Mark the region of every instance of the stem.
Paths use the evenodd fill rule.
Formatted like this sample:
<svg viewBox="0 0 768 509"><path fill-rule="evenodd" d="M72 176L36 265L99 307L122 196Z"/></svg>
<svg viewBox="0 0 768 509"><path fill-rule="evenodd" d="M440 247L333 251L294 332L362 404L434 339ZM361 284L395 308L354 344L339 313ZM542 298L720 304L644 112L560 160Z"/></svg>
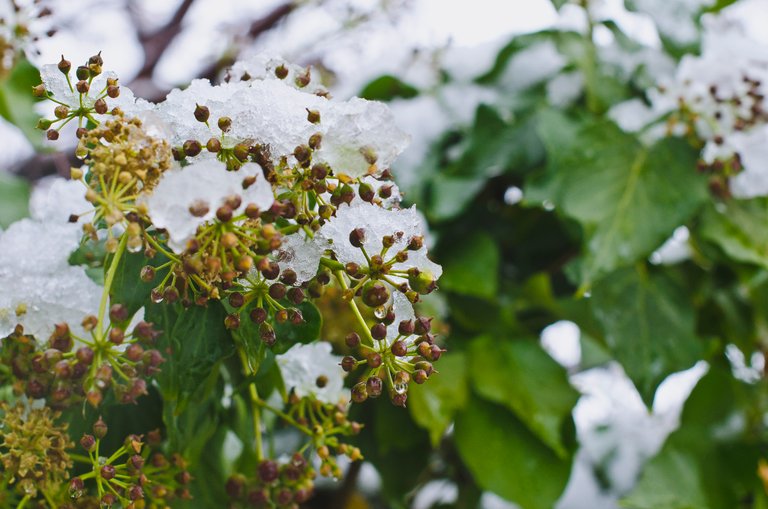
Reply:
<svg viewBox="0 0 768 509"><path fill-rule="evenodd" d="M353 296L348 302L349 306L356 318L363 332L364 339L368 341L368 346L373 346L375 343L369 328L356 303ZM336 270L334 274L340 285L343 290L347 290L348 286L340 270Z"/></svg>
<svg viewBox="0 0 768 509"><path fill-rule="evenodd" d="M104 317L111 287L122 255L125 250L128 236L124 234L121 238L116 251L113 256L112 260L105 279L104 287L99 308L98 320L96 329L97 333L97 343L103 342L104 336L104 332L103 328L104 322Z"/></svg>
<svg viewBox="0 0 768 509"><path fill-rule="evenodd" d="M255 439L255 451L258 462L264 460L263 445L263 440L261 426L261 403L255 383L253 381L249 383L249 391L251 399L253 414L253 424ZM250 377L256 375L256 370L251 368L247 355L241 344L238 341L237 350L246 376Z"/></svg>
<svg viewBox="0 0 768 509"><path fill-rule="evenodd" d="M27 503L31 498L32 497L28 494L23 497L23 498L19 503L17 506L17 509L23 509L27 504Z"/></svg>

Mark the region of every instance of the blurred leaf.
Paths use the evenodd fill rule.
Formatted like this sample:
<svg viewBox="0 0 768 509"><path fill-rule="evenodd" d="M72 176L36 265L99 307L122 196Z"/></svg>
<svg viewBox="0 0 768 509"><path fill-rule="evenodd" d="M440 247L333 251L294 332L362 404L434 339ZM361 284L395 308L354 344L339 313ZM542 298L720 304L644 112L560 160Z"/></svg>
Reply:
<svg viewBox="0 0 768 509"><path fill-rule="evenodd" d="M472 474L477 484L527 509L552 509L565 488L570 475L571 459L560 459L550 448L542 443L513 413L501 406L490 403L478 397L470 397L467 407L457 415L455 427L455 440L460 455Z"/></svg>
<svg viewBox="0 0 768 509"><path fill-rule="evenodd" d="M768 269L768 224L764 219L768 214L768 199L759 198L751 200L732 200L707 207L704 212L700 231L701 236L717 245L729 258L741 262L754 264Z"/></svg>
<svg viewBox="0 0 768 509"><path fill-rule="evenodd" d="M6 228L12 223L29 215L28 203L31 191L29 183L25 180L0 170L0 227Z"/></svg>
<svg viewBox="0 0 768 509"><path fill-rule="evenodd" d="M43 133L35 127L40 116L36 113L34 106L37 100L32 93L32 87L41 83L40 72L30 62L23 58L18 61L8 77L0 82L0 115L21 130L33 146L38 150L43 147Z"/></svg>
<svg viewBox="0 0 768 509"><path fill-rule="evenodd" d="M382 479L382 493L389 501L388 507L398 508L405 507L402 502L403 496L414 488L420 481L419 475L423 472L430 458L431 449L427 432L416 425L408 412L401 408L395 407L385 400L380 400L361 405L353 405L351 419L365 424L363 430L356 438L356 442L363 452L367 460L374 464Z"/></svg>
<svg viewBox="0 0 768 509"><path fill-rule="evenodd" d="M500 261L500 255L497 245L490 236L481 232L479 232L459 243L452 245L450 251L441 254L440 261L444 268L444 272L438 283L442 289L465 295L493 300L498 290L498 273Z"/></svg>
<svg viewBox="0 0 768 509"><path fill-rule="evenodd" d="M396 98L410 99L418 95L419 91L414 87L391 75L384 75L372 81L365 86L360 94L360 97L370 100L389 101Z"/></svg>
<svg viewBox="0 0 768 509"><path fill-rule="evenodd" d="M234 353L234 346L228 330L224 327L225 311L218 301L209 301L206 306L193 306L185 309L179 304L160 303L148 306L145 312L145 320L153 323L162 333L158 340L158 348L165 357L165 361L161 366L161 371L157 378L160 390L164 398L172 407L175 415L183 412L190 399L209 377L218 373L218 365L222 359ZM201 401L209 396L198 394L196 400Z"/></svg>
<svg viewBox="0 0 768 509"><path fill-rule="evenodd" d="M676 227L685 222L707 198L706 180L695 172L696 154L685 141L667 137L647 149L633 136L622 132L614 123L603 121L591 122L580 128L557 112L543 116L548 119L540 124L540 132L547 148L548 168L543 178L529 182L528 190L533 198L550 201L564 213L582 223L586 233L585 256L581 270L582 284L586 287L601 275L646 257L668 237Z"/></svg>
<svg viewBox="0 0 768 509"><path fill-rule="evenodd" d="M570 454L563 440L563 431L566 426L572 426L571 414L580 394L571 387L564 369L558 364L535 342L524 340L512 341L490 336L485 336L472 341L469 352L469 369L474 390L484 398L503 405L513 411L522 422L560 457L565 458Z"/></svg>
<svg viewBox="0 0 768 509"><path fill-rule="evenodd" d="M529 116L509 123L502 119L496 109L482 103L477 109L473 125L468 134L464 154L445 171L448 175L484 178L491 178L510 170L518 172L538 164L544 157L544 148L535 130L536 116Z"/></svg>
<svg viewBox="0 0 768 509"><path fill-rule="evenodd" d="M669 374L689 368L704 355L702 346L695 334L695 316L690 297L683 290L663 274L647 273L638 269L622 269L601 280L593 288L591 300L595 315L605 331L605 341L613 356L624 368L646 403L650 406L657 387Z"/></svg>
<svg viewBox="0 0 768 509"><path fill-rule="evenodd" d="M634 509L715 509L740 507L753 487L760 450L747 440L744 432L750 428L749 421L742 407L747 388L731 376L730 372L719 367L714 367L699 382L685 404L679 429L670 436L660 453L647 464L637 485L622 502L622 506Z"/></svg>
<svg viewBox="0 0 768 509"><path fill-rule="evenodd" d="M431 221L438 222L453 218L461 214L482 188L485 183L482 179L444 176L438 176L431 180L430 179L425 204L425 213Z"/></svg>
<svg viewBox="0 0 768 509"><path fill-rule="evenodd" d="M412 418L416 423L429 432L432 445L436 447L447 429L452 422L456 411L464 407L469 396L467 375L466 356L461 352L451 352L441 358L437 366L438 370L427 382L421 385L413 384L409 390L408 405Z"/></svg>

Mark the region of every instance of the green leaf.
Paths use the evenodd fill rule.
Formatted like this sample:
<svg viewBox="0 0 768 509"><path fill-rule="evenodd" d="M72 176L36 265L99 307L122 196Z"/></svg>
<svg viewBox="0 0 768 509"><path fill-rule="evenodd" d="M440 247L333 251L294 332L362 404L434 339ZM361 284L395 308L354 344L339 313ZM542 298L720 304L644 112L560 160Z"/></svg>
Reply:
<svg viewBox="0 0 768 509"><path fill-rule="evenodd" d="M6 172L0 171L0 227L6 228L12 223L29 215L28 205L30 194L30 186L27 181L19 177L14 176Z"/></svg>
<svg viewBox="0 0 768 509"><path fill-rule="evenodd" d="M761 455L759 448L750 436L749 426L735 425L735 423L749 423L749 411L743 404L751 405L750 388L733 378L729 370L714 366L699 382L686 402L682 416L680 428L670 436L660 453L647 464L635 488L622 502L622 506L633 509L714 509L738 507L749 497L754 487L758 460Z"/></svg>
<svg viewBox="0 0 768 509"><path fill-rule="evenodd" d="M360 94L360 97L370 100L389 101L396 98L411 99L419 94L418 89L394 76L390 75L384 75L372 81L365 86Z"/></svg>
<svg viewBox="0 0 768 509"><path fill-rule="evenodd" d="M544 177L530 182L528 191L537 199L550 201L564 213L580 222L585 230L585 256L581 269L582 284L587 286L599 277L619 267L626 266L646 257L664 241L676 227L686 222L708 197L705 179L695 171L696 153L685 141L673 138L662 139L650 147L645 147L632 135L623 132L610 121L592 121L581 128L558 113L548 113L540 126L540 133L547 148L548 166Z"/></svg>
<svg viewBox="0 0 768 509"><path fill-rule="evenodd" d="M110 292L110 298L113 303L120 303L128 308L131 316L142 307L146 305L154 305L149 298L150 292L159 282L163 278L157 277L155 281L145 282L140 278L141 269L145 266L160 266L168 260L159 252L152 260L145 257L143 253L130 253L126 252L122 257L117 268Z"/></svg>
<svg viewBox="0 0 768 509"><path fill-rule="evenodd" d="M595 315L604 330L606 343L614 357L621 364L647 404L651 404L656 388L669 374L689 368L703 356L702 345L695 335L695 313L690 298L683 289L662 274L653 273L649 274L639 269L622 269L606 277L594 286L591 301Z"/></svg>
<svg viewBox="0 0 768 509"><path fill-rule="evenodd" d="M446 174L453 176L472 177L488 179L511 170L519 172L538 164L544 159L544 148L535 130L536 118L534 114L517 120L512 123L505 122L495 109L482 103L477 109L473 125L468 134L464 154L446 170Z"/></svg>
<svg viewBox="0 0 768 509"><path fill-rule="evenodd" d="M441 358L438 366L439 372L434 375L425 383L421 385L413 384L409 390L408 407L414 421L429 432L432 445L436 447L447 429L452 422L456 412L465 406L469 396L467 375L466 356L460 352L451 352Z"/></svg>
<svg viewBox="0 0 768 509"><path fill-rule="evenodd" d="M30 62L23 58L18 61L8 77L0 82L0 115L21 130L36 149L41 149L43 145L43 134L36 127L39 116L36 112L34 106L37 100L32 93L32 87L41 83L40 72Z"/></svg>
<svg viewBox="0 0 768 509"><path fill-rule="evenodd" d="M439 222L454 218L463 212L472 201L477 193L482 189L485 183L484 179L445 176L439 175L430 181L426 190L425 211L430 221Z"/></svg>
<svg viewBox="0 0 768 509"><path fill-rule="evenodd" d="M464 295L482 298L490 300L494 299L498 290L498 274L500 262L500 255L498 247L492 238L486 233L479 232L460 242L452 245L449 251L441 253L440 260L445 271L439 281L440 288Z"/></svg>
<svg viewBox="0 0 768 509"><path fill-rule="evenodd" d="M218 366L222 359L234 353L234 346L228 330L224 327L225 311L218 301L209 301L206 306L195 306L185 309L179 304L172 305L165 303L149 305L145 312L145 320L152 323L163 332L158 341L158 349L164 353L165 359L157 378L162 395L175 409L176 416L183 411L197 389L218 372Z"/></svg>
<svg viewBox="0 0 768 509"><path fill-rule="evenodd" d="M718 246L730 259L763 267L768 269L768 224L764 219L768 214L768 200L764 198L749 200L732 200L707 207L702 216L700 232L701 236Z"/></svg>
<svg viewBox="0 0 768 509"><path fill-rule="evenodd" d="M474 390L484 398L507 407L543 442L562 458L568 457L570 453L564 439L564 432L573 428L571 413L579 397L578 392L571 387L564 369L558 364L535 342L524 340L511 341L485 335L472 341L469 353L469 369Z"/></svg>
<svg viewBox="0 0 768 509"><path fill-rule="evenodd" d="M457 415L455 427L455 440L460 456L479 485L527 509L552 509L565 488L570 475L571 461L562 459L536 437L513 413L501 406L490 403L478 397L471 397L467 407Z"/></svg>
<svg viewBox="0 0 768 509"><path fill-rule="evenodd" d="M283 353L296 343L308 344L320 338L320 334L322 327L322 316L316 306L309 301L305 301L294 307L301 311L304 321L302 324L295 324L288 322L275 324L275 330L277 342L271 350L275 353Z"/></svg>

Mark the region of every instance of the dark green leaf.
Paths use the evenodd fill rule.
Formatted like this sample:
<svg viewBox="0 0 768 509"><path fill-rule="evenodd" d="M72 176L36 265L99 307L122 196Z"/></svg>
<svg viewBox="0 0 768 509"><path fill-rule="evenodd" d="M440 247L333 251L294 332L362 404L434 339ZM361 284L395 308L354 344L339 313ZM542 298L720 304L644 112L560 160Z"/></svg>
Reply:
<svg viewBox="0 0 768 509"><path fill-rule="evenodd" d="M288 321L284 323L276 323L275 328L277 343L272 350L276 353L282 353L297 343L307 344L319 339L322 326L322 316L316 306L309 301L305 301L297 306L295 306L302 314L304 322L297 325Z"/></svg>
<svg viewBox="0 0 768 509"><path fill-rule="evenodd" d="M162 395L174 409L176 416L183 411L195 391L213 376L215 381L220 361L234 352L234 346L228 330L224 327L225 311L218 301L210 301L205 307L195 306L185 309L179 304L172 305L165 303L149 305L145 312L145 318L163 332L158 341L158 349L164 353L165 361L161 366L161 371L157 378Z"/></svg>
<svg viewBox="0 0 768 509"><path fill-rule="evenodd" d="M414 87L391 75L384 75L367 84L361 92L360 97L370 100L389 101L396 98L410 99L418 95L419 91Z"/></svg>
<svg viewBox="0 0 768 509"><path fill-rule="evenodd" d="M469 130L464 153L460 159L445 171L448 175L466 177L491 178L510 170L520 172L539 163L544 157L544 148L536 133L536 116L529 116L508 124L493 107L482 104L477 109L473 127Z"/></svg>
<svg viewBox="0 0 768 509"><path fill-rule="evenodd" d="M726 202L708 207L703 215L700 233L703 237L716 245L731 259L741 262L754 264L768 269L768 224L764 219L768 214L768 201L764 198L749 200L730 200Z"/></svg>
<svg viewBox="0 0 768 509"><path fill-rule="evenodd" d="M440 260L444 269L444 273L439 281L439 285L443 289L460 294L492 300L496 295L498 288L498 275L500 260L500 256L497 245L490 236L482 232L478 232L470 237L451 246L451 250L441 255Z"/></svg>
<svg viewBox="0 0 768 509"><path fill-rule="evenodd" d="M694 310L689 297L682 289L662 274L648 273L639 269L622 269L608 276L594 286L591 300L595 315L605 330L605 341L615 359L620 362L638 389L645 402L650 405L657 387L669 374L689 368L703 355L702 345L695 335L695 321Z"/></svg>
<svg viewBox="0 0 768 509"><path fill-rule="evenodd" d="M159 253L151 260L147 258L141 253L132 253L126 252L120 260L110 291L111 302L126 305L131 316L143 306L152 304L149 298L151 290L163 279L157 276L155 281L145 282L140 278L141 269L145 266L159 266L168 260Z"/></svg>
<svg viewBox="0 0 768 509"><path fill-rule="evenodd" d="M471 341L469 367L474 390L483 397L508 408L541 440L560 456L564 458L569 456L568 446L563 439L563 431L572 426L571 412L579 397L578 393L569 383L565 370L559 365L535 342L523 340L511 341L496 337L484 336Z"/></svg>
<svg viewBox="0 0 768 509"><path fill-rule="evenodd" d="M14 176L4 171L0 171L0 227L5 228L12 223L29 215L28 205L30 194L30 186L27 181L19 177Z"/></svg>
<svg viewBox="0 0 768 509"><path fill-rule="evenodd" d="M409 390L408 405L412 417L415 422L428 431L433 446L437 446L448 427L452 422L456 411L464 407L469 396L467 375L466 356L460 352L452 352L442 357L437 367L439 372L433 375L424 385L412 385Z"/></svg>
<svg viewBox="0 0 768 509"><path fill-rule="evenodd" d="M685 223L707 198L706 180L695 172L696 154L686 142L678 139L666 138L646 148L633 136L623 132L612 122L598 121L579 128L558 113L543 115L547 120L540 123L540 133L547 148L548 168L543 178L531 182L528 189L531 199L551 202L564 213L580 222L586 233L585 256L581 269L582 284L588 285L601 276L616 268L628 265L647 256L663 242L678 225Z"/></svg>
<svg viewBox="0 0 768 509"><path fill-rule="evenodd" d="M680 428L670 436L660 453L647 464L637 485L623 502L623 506L633 509L712 509L739 507L754 487L754 479L760 452L744 433L743 423L750 429L749 418L742 407L748 388L733 378L730 372L714 366L698 383L685 405Z"/></svg>
<svg viewBox="0 0 768 509"><path fill-rule="evenodd" d="M477 397L470 397L468 405L457 415L455 427L455 440L460 455L479 485L527 509L551 509L564 490L570 474L571 461L562 459L534 435L513 413L501 406L495 405Z"/></svg>

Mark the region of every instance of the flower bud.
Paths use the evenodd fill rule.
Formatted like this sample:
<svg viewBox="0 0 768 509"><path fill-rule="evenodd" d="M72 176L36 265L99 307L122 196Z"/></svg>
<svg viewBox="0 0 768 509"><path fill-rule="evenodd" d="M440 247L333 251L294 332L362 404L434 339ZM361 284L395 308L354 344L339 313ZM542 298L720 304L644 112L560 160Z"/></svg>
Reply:
<svg viewBox="0 0 768 509"><path fill-rule="evenodd" d="M127 307L121 304L114 304L110 307L109 314L110 320L113 322L121 322L126 321L129 317L129 312Z"/></svg>
<svg viewBox="0 0 768 509"><path fill-rule="evenodd" d="M349 237L349 241L352 246L358 248L362 247L365 240L365 230L362 228L355 228L350 232Z"/></svg>
<svg viewBox="0 0 768 509"><path fill-rule="evenodd" d="M313 124L318 124L320 121L320 112L316 110L313 110L307 109L307 114L308 112L307 119L308 121Z"/></svg>
<svg viewBox="0 0 768 509"><path fill-rule="evenodd" d="M194 116L196 120L203 123L207 122L210 115L210 110L206 106L202 106L197 103L194 112Z"/></svg>
<svg viewBox="0 0 768 509"><path fill-rule="evenodd" d="M276 77L281 80L286 78L289 72L285 65L282 64L277 67L276 67L274 72L275 72Z"/></svg>
<svg viewBox="0 0 768 509"><path fill-rule="evenodd" d="M269 483L273 482L277 479L279 475L279 471L278 466L276 462L272 460L263 460L258 466L257 471L258 475L262 482Z"/></svg>
<svg viewBox="0 0 768 509"><path fill-rule="evenodd" d="M378 352L374 352L367 355L367 364L371 369L375 369L381 366L383 361L382 357Z"/></svg>
<svg viewBox="0 0 768 509"><path fill-rule="evenodd" d="M353 402L357 403L361 403L365 401L368 397L366 382L359 382L352 387L351 394L351 398Z"/></svg>
<svg viewBox="0 0 768 509"><path fill-rule="evenodd" d="M85 80L89 78L90 76L90 72L87 66L78 66L76 70L76 78L79 80Z"/></svg>
<svg viewBox="0 0 768 509"><path fill-rule="evenodd" d="M108 427L100 416L97 421L93 425L92 430L95 437L99 439L103 439L106 435L108 431Z"/></svg>
<svg viewBox="0 0 768 509"><path fill-rule="evenodd" d="M376 398L381 395L383 388L383 383L381 378L377 376L372 376L368 378L366 384L366 388L368 396L372 398Z"/></svg>
<svg viewBox="0 0 768 509"><path fill-rule="evenodd" d="M437 288L437 284L433 275L428 271L420 271L414 267L408 270L408 283L413 290L422 295L429 294Z"/></svg>
<svg viewBox="0 0 768 509"><path fill-rule="evenodd" d="M54 116L58 119L66 119L69 114L69 110L68 106L64 105L59 105L54 108Z"/></svg>
<svg viewBox="0 0 768 509"><path fill-rule="evenodd" d="M347 334L345 338L345 343L348 347L352 348L356 348L360 344L361 340L360 336L356 333L354 332L350 332L352 333Z"/></svg>
<svg viewBox="0 0 768 509"><path fill-rule="evenodd" d="M193 157L199 155L202 150L202 147L199 141L193 140L186 140L182 146L183 151L186 156Z"/></svg>
<svg viewBox="0 0 768 509"><path fill-rule="evenodd" d="M80 441L80 445L88 452L92 451L95 447L96 440L94 436L89 434L84 434Z"/></svg>
<svg viewBox="0 0 768 509"><path fill-rule="evenodd" d="M206 144L206 148L209 152L214 153L218 153L221 149L221 143L219 139L215 138L210 138Z"/></svg>
<svg viewBox="0 0 768 509"><path fill-rule="evenodd" d="M50 129L46 132L46 136L49 141L54 141L58 140L59 136L59 132L54 129Z"/></svg>
<svg viewBox="0 0 768 509"><path fill-rule="evenodd" d="M232 122L231 118L227 117L220 117L217 122L217 124L219 128L222 132L228 132L231 127Z"/></svg>
<svg viewBox="0 0 768 509"><path fill-rule="evenodd" d="M100 475L102 479L106 480L110 480L114 478L116 474L116 470L114 466L108 464L102 466L100 470Z"/></svg>
<svg viewBox="0 0 768 509"><path fill-rule="evenodd" d="M350 372L357 366L357 362L355 358L350 356L346 356L342 358L341 365L342 369L346 372Z"/></svg>
<svg viewBox="0 0 768 509"><path fill-rule="evenodd" d="M389 291L385 285L378 281L369 281L363 286L362 293L362 301L368 306L374 308L384 305L389 299L390 295Z"/></svg>
<svg viewBox="0 0 768 509"><path fill-rule="evenodd" d="M316 150L320 148L322 141L322 134L320 133L316 133L312 135L311 135L308 141L308 144L311 149Z"/></svg>
<svg viewBox="0 0 768 509"><path fill-rule="evenodd" d="M398 357L404 357L407 353L407 346L405 342L401 340L398 340L393 343L390 348L393 354Z"/></svg>
<svg viewBox="0 0 768 509"><path fill-rule="evenodd" d="M83 80L81 80L76 83L75 87L77 91L81 94L86 94L89 92L90 86L87 81Z"/></svg>
<svg viewBox="0 0 768 509"><path fill-rule="evenodd" d="M62 55L60 60L57 65L59 71L63 73L64 74L68 74L71 68L71 62L65 59L63 55Z"/></svg>
<svg viewBox="0 0 768 509"><path fill-rule="evenodd" d="M372 338L378 340L382 340L386 338L387 328L383 323L377 323L372 326L370 330Z"/></svg>
<svg viewBox="0 0 768 509"><path fill-rule="evenodd" d="M108 109L108 106L106 102L103 98L101 98L94 102L94 111L99 114L103 114L107 113Z"/></svg>

